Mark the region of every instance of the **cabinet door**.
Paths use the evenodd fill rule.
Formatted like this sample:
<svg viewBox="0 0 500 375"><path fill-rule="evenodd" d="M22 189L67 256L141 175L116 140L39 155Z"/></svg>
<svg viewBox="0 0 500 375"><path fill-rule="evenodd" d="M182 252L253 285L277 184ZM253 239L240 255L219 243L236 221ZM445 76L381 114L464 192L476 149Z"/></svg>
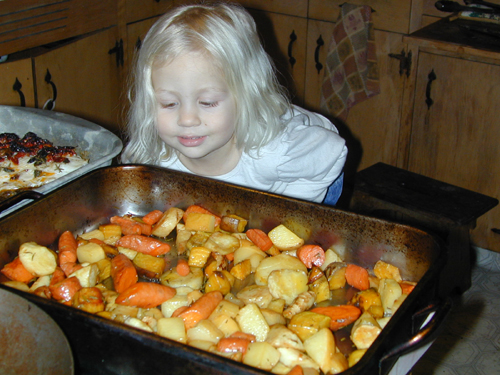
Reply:
<svg viewBox="0 0 500 375"><path fill-rule="evenodd" d="M34 85L32 77L32 63L30 58L12 62L7 62L0 64L0 104L5 105L18 106L22 106L22 100L24 100L24 105L28 107L34 107L35 105Z"/></svg>
<svg viewBox="0 0 500 375"><path fill-rule="evenodd" d="M54 96L54 86L57 91L57 96L54 110L83 118L96 123L118 134L120 133L119 120L122 104L120 100L121 86L120 73L122 68L116 58L116 53L109 53L118 43L117 28L110 28L48 52L36 57L34 61L36 74L36 83L39 107L43 107ZM48 72L51 78L48 83Z"/></svg>
<svg viewBox="0 0 500 375"><path fill-rule="evenodd" d="M125 19L126 23L130 23L152 17L160 15L166 12L175 5L174 0L144 0L140 1L134 0L125 0ZM177 1L182 4L184 1Z"/></svg>
<svg viewBox="0 0 500 375"><path fill-rule="evenodd" d="M154 17L138 22L127 25L127 48L128 60L131 66L134 61L134 56L141 44L148 31L151 27L158 19L160 17ZM128 73L130 70L128 68Z"/></svg>
<svg viewBox="0 0 500 375"><path fill-rule="evenodd" d="M305 75L305 57L307 33L307 19L275 13L250 10L250 11L256 22L259 34L263 43L265 49L273 60L279 73L278 78L289 90L294 103L303 105L304 99Z"/></svg>
<svg viewBox="0 0 500 375"><path fill-rule="evenodd" d="M409 170L461 187L500 199L500 147L498 147L500 136L499 120L500 116L500 107L497 102L500 97L500 66L421 52L419 57L416 86L412 132L409 159ZM472 241L480 247L500 251L500 236L491 231L492 228L500 228L500 208L498 206L478 219L477 227L472 231Z"/></svg>
<svg viewBox="0 0 500 375"><path fill-rule="evenodd" d="M348 137L355 140L350 142L349 157L355 169L360 170L379 162L396 165L398 154L398 145L403 92L406 81L406 74L400 74L399 61L390 57L390 53L399 54L406 48L402 41L402 35L383 31L376 30L375 34L381 93L359 103L350 109L346 122L349 133ZM329 116L329 114L322 111L320 107L321 87L324 76L324 66L318 71L317 63L324 64L334 25L332 23L317 21L309 21L306 79L306 107ZM318 40L320 35L325 45L318 48Z"/></svg>

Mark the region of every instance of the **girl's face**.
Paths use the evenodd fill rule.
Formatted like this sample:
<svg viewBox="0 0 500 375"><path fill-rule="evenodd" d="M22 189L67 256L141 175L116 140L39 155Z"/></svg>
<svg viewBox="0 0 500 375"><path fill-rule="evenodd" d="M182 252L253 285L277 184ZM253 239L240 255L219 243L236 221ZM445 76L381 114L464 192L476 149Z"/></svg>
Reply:
<svg viewBox="0 0 500 375"><path fill-rule="evenodd" d="M152 74L152 81L157 103L157 124L160 138L169 146L178 151L180 161L194 173L202 175L220 175L228 172L236 166L242 153L237 149L234 137L236 122L236 106L235 101L221 73L214 66L209 56L196 52L189 52L178 57L166 65L153 67Z"/></svg>

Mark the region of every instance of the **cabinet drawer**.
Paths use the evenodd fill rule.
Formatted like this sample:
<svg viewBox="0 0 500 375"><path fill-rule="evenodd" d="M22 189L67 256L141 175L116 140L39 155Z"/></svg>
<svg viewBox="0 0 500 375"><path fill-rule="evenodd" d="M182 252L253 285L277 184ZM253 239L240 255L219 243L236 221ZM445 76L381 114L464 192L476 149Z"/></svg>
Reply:
<svg viewBox="0 0 500 375"><path fill-rule="evenodd" d="M141 1L133 0L125 0L125 20L127 24L152 17L160 15L171 9L174 5L179 4L188 3L185 1L163 0L145 0Z"/></svg>
<svg viewBox="0 0 500 375"><path fill-rule="evenodd" d="M405 1L369 0L353 0L352 3L359 5L369 5L373 10L373 21L376 29L407 34L409 31L411 8L411 1ZM340 12L340 6L346 2L343 0L309 0L309 18L320 20L334 22L338 19Z"/></svg>
<svg viewBox="0 0 500 375"><path fill-rule="evenodd" d="M301 17L307 17L308 5L308 0L238 0L236 1L245 7L260 10L267 11Z"/></svg>

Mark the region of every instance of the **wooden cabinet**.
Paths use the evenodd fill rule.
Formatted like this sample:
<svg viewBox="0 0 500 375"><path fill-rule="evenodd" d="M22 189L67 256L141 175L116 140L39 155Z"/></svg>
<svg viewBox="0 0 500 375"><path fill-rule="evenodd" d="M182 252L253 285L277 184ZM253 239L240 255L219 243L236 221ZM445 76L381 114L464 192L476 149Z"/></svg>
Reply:
<svg viewBox="0 0 500 375"><path fill-rule="evenodd" d="M21 60L0 64L0 103L4 105L35 107L35 99L31 59L21 59Z"/></svg>

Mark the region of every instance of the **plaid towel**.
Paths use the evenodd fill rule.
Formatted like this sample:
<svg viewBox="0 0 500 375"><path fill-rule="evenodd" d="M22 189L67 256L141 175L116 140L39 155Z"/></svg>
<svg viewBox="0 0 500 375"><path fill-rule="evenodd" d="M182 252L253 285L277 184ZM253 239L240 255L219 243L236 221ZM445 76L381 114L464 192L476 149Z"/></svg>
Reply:
<svg viewBox="0 0 500 375"><path fill-rule="evenodd" d="M375 95L380 92L373 25L371 18L371 8L367 6L361 6L345 3L341 9L341 13L334 29L326 60L325 76L322 87L321 107L332 115L345 120L349 111L354 105Z"/></svg>

